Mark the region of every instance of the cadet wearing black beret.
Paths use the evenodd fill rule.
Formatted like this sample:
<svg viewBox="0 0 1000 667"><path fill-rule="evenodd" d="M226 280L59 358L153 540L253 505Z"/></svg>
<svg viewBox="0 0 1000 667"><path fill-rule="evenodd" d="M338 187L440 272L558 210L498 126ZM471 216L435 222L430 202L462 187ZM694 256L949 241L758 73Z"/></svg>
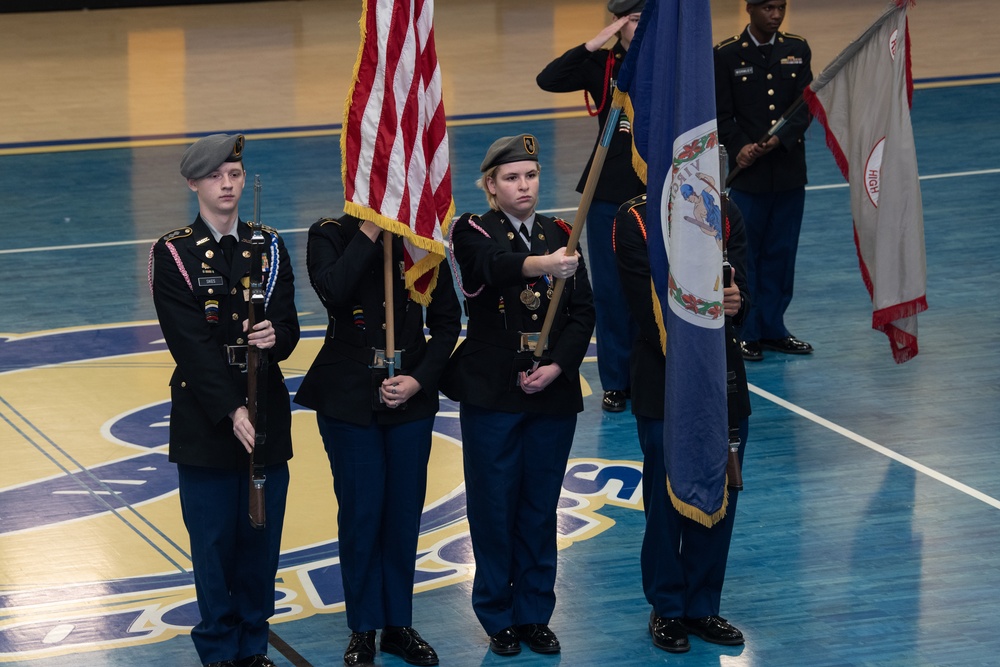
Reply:
<svg viewBox="0 0 1000 667"><path fill-rule="evenodd" d="M629 353L638 328L626 305L615 262L612 239L613 221L620 205L645 192L645 186L633 167L631 122L623 113L613 130L602 170L598 176L586 223L588 267L593 281L596 312L597 366L603 393L602 408L612 413L626 410L630 380ZM599 131L590 157L577 186L577 192L584 192L599 141L609 118L613 93L612 81L616 79L644 7L644 0L609 0L606 6L616 19L590 40L571 49L548 64L535 78L540 89L555 93L583 91L589 113L598 117ZM618 38L608 49L603 46L610 40Z"/></svg>
<svg viewBox="0 0 1000 667"><path fill-rule="evenodd" d="M482 215L463 214L452 226L451 241L459 284L466 299L468 318L467 336L452 355L441 388L448 397L459 402L469 528L476 564L472 596L473 609L490 639L491 650L500 656L520 653L522 642L537 653L559 653L561 644L548 626L555 604L554 588L557 564L556 511L577 419L583 405L579 368L589 346L595 320L591 289L584 264L577 253L566 255L570 229L565 222L535 213L539 184L539 142L527 133L494 141L482 162L480 184L492 209ZM556 309L552 330L538 366L532 371L532 353L548 309ZM553 279L564 279L562 295L556 300Z"/></svg>

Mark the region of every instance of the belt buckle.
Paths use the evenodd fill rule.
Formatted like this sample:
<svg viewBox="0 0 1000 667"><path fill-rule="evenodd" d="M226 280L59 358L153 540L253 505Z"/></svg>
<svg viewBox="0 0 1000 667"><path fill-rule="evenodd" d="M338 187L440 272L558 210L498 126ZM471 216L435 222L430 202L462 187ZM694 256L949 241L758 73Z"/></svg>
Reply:
<svg viewBox="0 0 1000 667"><path fill-rule="evenodd" d="M372 363L368 366L371 368L388 368L390 363L386 357L386 353L384 349L373 349L373 358ZM401 350L395 350L392 363L396 373L402 369L401 361Z"/></svg>
<svg viewBox="0 0 1000 667"><path fill-rule="evenodd" d="M533 352L536 350L540 336L540 332L535 332L527 333L519 332L519 347L518 352ZM546 341L543 351L548 349L548 345Z"/></svg>
<svg viewBox="0 0 1000 667"><path fill-rule="evenodd" d="M248 359L248 345L226 345L227 359L229 366L235 366L246 367Z"/></svg>

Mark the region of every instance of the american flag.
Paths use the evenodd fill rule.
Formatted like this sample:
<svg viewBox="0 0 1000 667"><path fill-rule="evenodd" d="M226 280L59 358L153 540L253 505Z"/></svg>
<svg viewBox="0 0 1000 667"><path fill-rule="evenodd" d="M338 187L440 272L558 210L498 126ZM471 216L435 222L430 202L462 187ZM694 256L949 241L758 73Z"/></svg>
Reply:
<svg viewBox="0 0 1000 667"><path fill-rule="evenodd" d="M434 45L433 22L434 0L364 0L361 21L361 42L352 85L347 98L341 148L346 213L374 222L381 228L404 237L406 283L414 299L426 305L437 278L437 266L445 255L443 235L454 213L446 122L441 90L441 74Z"/></svg>

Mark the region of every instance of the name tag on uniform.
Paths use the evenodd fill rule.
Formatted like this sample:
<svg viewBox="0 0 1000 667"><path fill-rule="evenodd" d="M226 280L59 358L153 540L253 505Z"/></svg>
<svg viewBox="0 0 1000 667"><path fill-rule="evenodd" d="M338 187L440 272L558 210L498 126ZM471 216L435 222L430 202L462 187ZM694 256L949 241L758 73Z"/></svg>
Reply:
<svg viewBox="0 0 1000 667"><path fill-rule="evenodd" d="M803 64L803 59L798 57L793 56L789 56L785 58L782 58L780 62L783 65L799 65Z"/></svg>
<svg viewBox="0 0 1000 667"><path fill-rule="evenodd" d="M748 66L750 67L745 67L734 70L734 76L744 76L749 75L753 73L753 66Z"/></svg>
<svg viewBox="0 0 1000 667"><path fill-rule="evenodd" d="M220 276L212 276L208 277L198 277L198 283L199 287L222 287L224 284L224 279Z"/></svg>

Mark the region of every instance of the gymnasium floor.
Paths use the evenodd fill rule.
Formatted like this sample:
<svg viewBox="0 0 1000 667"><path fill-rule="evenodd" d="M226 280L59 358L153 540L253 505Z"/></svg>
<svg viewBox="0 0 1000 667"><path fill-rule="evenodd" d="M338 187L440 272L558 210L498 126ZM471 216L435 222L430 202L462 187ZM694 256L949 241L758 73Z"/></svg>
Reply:
<svg viewBox="0 0 1000 667"><path fill-rule="evenodd" d="M561 655L500 658L490 653L469 601L473 563L465 519L457 406L446 401L438 418L419 560L414 624L439 652L442 665L683 665L694 667L1000 665L997 593L1000 589L999 365L992 204L984 201L999 181L1000 41L985 36L1000 20L996 0L922 0L910 12L916 91L912 108L925 214L929 310L920 316L919 356L897 367L883 335L870 329L870 303L858 272L846 189L816 125L807 134L810 179L790 327L817 349L809 358L772 355L748 368L754 398L742 493L721 612L747 634L746 646L728 649L693 640L690 654L668 655L650 644L637 557L643 529L638 449L632 415L602 413L595 357L581 369L589 388L564 485L557 609L551 624L564 645ZM246 167L264 181L262 219L282 232L294 260L303 339L284 368L293 391L319 348L325 318L305 276L305 231L316 218L342 210L338 127L357 47L359 2L306 0L238 5L0 15L0 446L0 663L34 667L197 666L188 630L197 617L174 473L166 460L167 381L172 364L158 332L146 281L147 253L153 238L194 218L195 204L178 173L179 156L195 136L219 130L247 133ZM543 174L540 209L572 219L578 199L573 187L596 134L596 123L582 112L582 95L548 95L535 88L534 76L549 59L596 34L607 15L600 0L438 0L436 32L449 116L455 201L459 212L486 208L473 183L482 154L495 137L529 130L541 141ZM301 409L294 416L295 455L273 631L301 657L270 651L278 665L339 665L349 632L344 621L331 477L312 413ZM885 7L880 0L791 0L785 28L810 39L816 73ZM743 28L743 2L713 0L713 20L718 40ZM377 665L401 667L402 659L379 655Z"/></svg>

